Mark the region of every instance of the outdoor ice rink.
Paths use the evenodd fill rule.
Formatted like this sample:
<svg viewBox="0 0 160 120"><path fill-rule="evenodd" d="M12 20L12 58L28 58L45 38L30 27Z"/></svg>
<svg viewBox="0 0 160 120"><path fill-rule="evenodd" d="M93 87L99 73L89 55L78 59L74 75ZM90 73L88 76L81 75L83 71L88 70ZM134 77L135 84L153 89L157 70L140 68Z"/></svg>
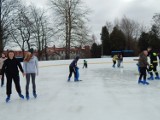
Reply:
<svg viewBox="0 0 160 120"><path fill-rule="evenodd" d="M38 98L34 99L32 95L32 87L30 83L30 100L21 100L18 96L13 85L11 100L9 103L5 103L6 93L5 87L0 88L0 120L160 120L160 80L149 81L150 85L137 85L138 76L136 75L137 69L136 62L131 58L124 58L124 68L112 68L112 62L111 58L103 58L101 59L87 59L88 63L88 69L82 69L83 58L78 63L80 75L81 82L73 82L73 75L71 81L72 82L67 82L67 79L69 71L68 65L70 64L71 60L59 61L39 62L40 69L39 70L39 75L36 80L37 86L37 92ZM24 79L21 74L21 84L22 92L25 96L25 78Z"/></svg>

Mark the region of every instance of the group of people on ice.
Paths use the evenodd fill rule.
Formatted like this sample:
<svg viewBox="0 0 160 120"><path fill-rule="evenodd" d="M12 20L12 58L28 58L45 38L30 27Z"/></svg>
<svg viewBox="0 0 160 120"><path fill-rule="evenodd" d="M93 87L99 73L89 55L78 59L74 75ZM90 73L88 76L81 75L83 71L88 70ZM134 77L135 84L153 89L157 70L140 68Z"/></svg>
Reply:
<svg viewBox="0 0 160 120"><path fill-rule="evenodd" d="M147 85L150 84L146 81L147 72L149 72L147 73L151 76L147 78L148 80L152 80L156 79L158 80L160 79L159 74L157 70L158 62L158 56L157 52L156 52L151 48L153 47L148 47L148 49L141 52L139 56L138 63L139 76L138 83L147 84ZM150 59L150 63L148 62L147 57L148 55ZM155 75L155 76L154 78L153 71Z"/></svg>
<svg viewBox="0 0 160 120"><path fill-rule="evenodd" d="M113 55L113 60L112 58L113 64L112 68L113 66L115 69L116 62L117 64L118 69L119 67L123 67L121 65L123 61L123 57L122 53L118 53L118 54Z"/></svg>
<svg viewBox="0 0 160 120"><path fill-rule="evenodd" d="M19 72L18 68L19 68L21 72L26 78L26 99L29 100L29 90L30 78L32 79L32 83L33 93L34 98L38 97L37 96L36 90L36 86L35 79L37 74L38 76L38 61L37 57L33 54L33 49L30 49L26 54L23 63L23 68L19 61L15 58L15 55L13 51L9 51L7 55L7 57L6 58L4 53L2 53L2 57L0 59L0 73L1 85L3 88L4 82L4 75L6 75L7 82L6 83L6 93L7 95L6 102L9 102L11 97L12 91L12 79L15 84L16 91L17 91L20 98L24 99L24 96L21 91L20 80Z"/></svg>

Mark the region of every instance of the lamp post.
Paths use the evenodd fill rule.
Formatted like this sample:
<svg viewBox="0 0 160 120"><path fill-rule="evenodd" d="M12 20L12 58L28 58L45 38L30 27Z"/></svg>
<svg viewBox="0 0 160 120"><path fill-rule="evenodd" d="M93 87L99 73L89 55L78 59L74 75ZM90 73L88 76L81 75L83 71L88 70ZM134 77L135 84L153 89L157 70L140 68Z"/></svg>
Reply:
<svg viewBox="0 0 160 120"><path fill-rule="evenodd" d="M101 59L103 55L103 44L102 33L100 33L101 37Z"/></svg>

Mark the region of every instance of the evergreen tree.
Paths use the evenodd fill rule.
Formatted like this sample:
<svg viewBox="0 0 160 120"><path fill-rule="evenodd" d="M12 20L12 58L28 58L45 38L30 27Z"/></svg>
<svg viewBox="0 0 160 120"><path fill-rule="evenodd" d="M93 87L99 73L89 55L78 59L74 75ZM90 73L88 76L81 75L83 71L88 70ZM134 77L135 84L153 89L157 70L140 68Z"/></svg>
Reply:
<svg viewBox="0 0 160 120"><path fill-rule="evenodd" d="M149 45L149 40L150 36L149 33L142 32L142 34L141 34L139 39L138 42L138 46L140 50L141 51L147 49L147 48Z"/></svg>
<svg viewBox="0 0 160 120"><path fill-rule="evenodd" d="M126 41L125 42L125 37L124 33L120 30L119 31L118 27L114 27L114 28L110 36L111 46L111 50L124 50L125 49L125 45Z"/></svg>
<svg viewBox="0 0 160 120"><path fill-rule="evenodd" d="M92 47L91 48L91 57L94 58L100 58L101 56L101 46L96 44L97 43L93 43Z"/></svg>
<svg viewBox="0 0 160 120"><path fill-rule="evenodd" d="M110 55L111 51L110 50L110 43L109 34L108 30L106 26L105 26L103 27L102 28L101 36L102 44L103 53L101 54L106 55Z"/></svg>
<svg viewBox="0 0 160 120"><path fill-rule="evenodd" d="M158 50L159 48L160 50L160 38L158 36L158 28L154 25L153 25L150 32L149 33L150 36L149 41L149 46L151 46L153 48Z"/></svg>

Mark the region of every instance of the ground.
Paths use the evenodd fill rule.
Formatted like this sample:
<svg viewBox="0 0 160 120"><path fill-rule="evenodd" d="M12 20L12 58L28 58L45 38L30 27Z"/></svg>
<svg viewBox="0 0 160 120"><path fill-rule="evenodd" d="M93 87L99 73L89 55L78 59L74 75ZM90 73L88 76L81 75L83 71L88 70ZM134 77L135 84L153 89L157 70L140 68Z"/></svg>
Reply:
<svg viewBox="0 0 160 120"><path fill-rule="evenodd" d="M87 59L88 63L88 69L83 69L83 59L80 60L78 64L79 68L81 82L73 82L73 75L71 81L72 82L67 82L68 73L69 71L68 65L72 60L60 61L39 62L40 69L39 71L39 75L36 80L38 98L34 99L32 95L32 87L30 84L30 95L31 99L29 101L25 100L21 100L18 96L13 85L13 92L10 103L5 103L5 87L0 88L0 118L7 120L159 120L160 116L160 103L159 105L160 97L160 80L149 81L150 85L137 85L138 76L135 74L137 73L136 62L133 61L134 58L124 58L123 68L112 68L112 60L109 58L104 58L102 59ZM25 78L24 79L21 74L21 83L22 93L25 94Z"/></svg>

